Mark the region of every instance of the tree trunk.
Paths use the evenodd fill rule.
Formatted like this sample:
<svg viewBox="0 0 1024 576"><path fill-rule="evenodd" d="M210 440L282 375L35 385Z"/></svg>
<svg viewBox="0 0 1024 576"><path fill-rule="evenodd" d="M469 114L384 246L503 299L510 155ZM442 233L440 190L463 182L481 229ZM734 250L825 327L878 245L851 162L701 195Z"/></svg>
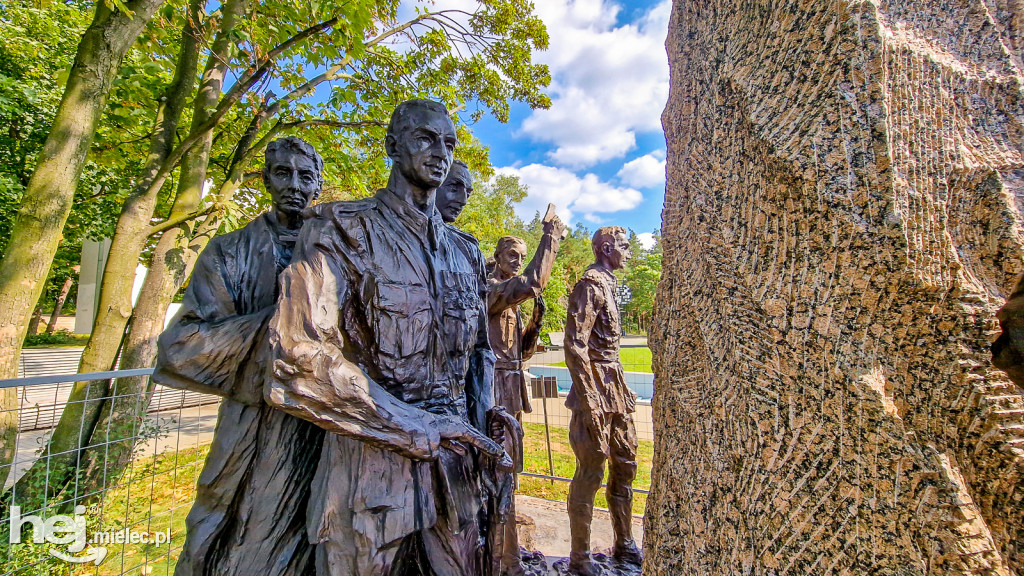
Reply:
<svg viewBox="0 0 1024 576"><path fill-rule="evenodd" d="M27 333L29 335L34 335L38 334L39 328L41 321L42 313L41 306L37 305L33 313L30 321L28 326Z"/></svg>
<svg viewBox="0 0 1024 576"><path fill-rule="evenodd" d="M74 276L68 276L63 285L57 299L46 328L46 334L50 335L54 332L57 321L63 309L67 297L74 280Z"/></svg>
<svg viewBox="0 0 1024 576"><path fill-rule="evenodd" d="M199 246L190 246L194 223L186 222L164 232L156 247L150 268L134 310L121 355L120 368L127 369L151 367L155 359L157 339L164 326L166 313L169 305L192 269ZM104 406L90 445L104 444L102 449L86 449L83 485L86 493L98 490L118 476L130 460L135 445L139 438L152 390L148 377L119 378L112 387L114 399ZM235 45L229 34L247 9L247 0L231 0L222 4L222 23L212 48L194 104L190 136L194 136L207 121L221 96L231 51ZM207 131L199 142L186 153L182 161L176 195L169 220L195 213L200 206L214 133Z"/></svg>
<svg viewBox="0 0 1024 576"><path fill-rule="evenodd" d="M173 149L181 115L195 86L200 47L209 29L204 24L202 0L192 0L184 23L174 77L161 98L155 121L155 130L150 142L150 152L136 185L122 208L112 241L104 271L96 320L80 362L79 373L113 370L132 311L131 296L136 267L146 240L159 188L150 188L160 168ZM21 498L30 496L41 485L49 485L51 496L60 492L78 468L83 448L91 437L110 387L109 379L76 383L44 454L23 478L15 489Z"/></svg>
<svg viewBox="0 0 1024 576"><path fill-rule="evenodd" d="M111 10L106 3L98 3L94 19L82 37L68 81L49 134L39 155L39 161L23 197L11 234L7 252L0 264L0 378L15 377L22 345L33 308L40 296L66 221L78 182L113 80L125 54L163 0L135 0L127 3L132 14ZM17 429L17 399L5 391L0 409L0 486L6 480L14 454Z"/></svg>

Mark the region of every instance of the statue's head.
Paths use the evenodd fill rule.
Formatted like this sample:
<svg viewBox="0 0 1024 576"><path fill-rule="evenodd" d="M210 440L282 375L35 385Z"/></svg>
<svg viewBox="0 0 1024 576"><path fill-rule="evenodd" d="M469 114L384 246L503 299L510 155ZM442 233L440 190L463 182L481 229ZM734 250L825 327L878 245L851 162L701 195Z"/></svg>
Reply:
<svg viewBox="0 0 1024 576"><path fill-rule="evenodd" d="M473 190L471 174L466 163L460 160L454 160L444 183L436 191L435 205L445 223L451 223L455 221L464 208Z"/></svg>
<svg viewBox="0 0 1024 576"><path fill-rule="evenodd" d="M392 171L418 190L434 190L444 182L453 161L453 154L458 142L455 128L444 105L430 100L414 99L402 103L396 107L389 122L385 142L386 153L393 162Z"/></svg>
<svg viewBox="0 0 1024 576"><path fill-rule="evenodd" d="M595 233L592 240L592 248L595 255L596 262L612 270L622 269L631 256L630 246L626 230L619 226L600 227Z"/></svg>
<svg viewBox="0 0 1024 576"><path fill-rule="evenodd" d="M297 216L320 194L323 182L323 160L311 145L299 138L291 136L271 141L265 149L265 164L262 174L263 181L271 197L276 210L286 215Z"/></svg>
<svg viewBox="0 0 1024 576"><path fill-rule="evenodd" d="M525 260L527 252L527 247L525 242L520 238L513 236L504 236L498 240L494 254L496 272L499 273L499 276L506 279L519 274Z"/></svg>

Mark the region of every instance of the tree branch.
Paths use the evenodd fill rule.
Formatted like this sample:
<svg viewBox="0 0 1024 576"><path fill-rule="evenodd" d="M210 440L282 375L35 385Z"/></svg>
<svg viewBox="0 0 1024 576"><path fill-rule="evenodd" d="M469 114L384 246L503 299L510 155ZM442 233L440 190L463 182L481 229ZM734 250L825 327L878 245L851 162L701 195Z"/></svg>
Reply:
<svg viewBox="0 0 1024 576"><path fill-rule="evenodd" d="M185 214L175 218L169 219L163 222L150 226L146 232L146 236L152 236L170 229L190 220L195 219L219 210L220 208L216 202L206 208L189 214Z"/></svg>

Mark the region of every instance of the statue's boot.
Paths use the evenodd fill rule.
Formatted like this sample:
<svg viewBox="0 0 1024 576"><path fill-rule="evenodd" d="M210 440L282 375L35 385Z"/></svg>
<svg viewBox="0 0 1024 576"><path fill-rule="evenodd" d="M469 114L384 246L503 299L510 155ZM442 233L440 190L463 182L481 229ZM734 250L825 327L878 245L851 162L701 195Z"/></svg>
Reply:
<svg viewBox="0 0 1024 576"><path fill-rule="evenodd" d="M583 553L574 552L571 552L568 567L568 573L577 576L600 576L602 571L598 565L593 560L589 552Z"/></svg>

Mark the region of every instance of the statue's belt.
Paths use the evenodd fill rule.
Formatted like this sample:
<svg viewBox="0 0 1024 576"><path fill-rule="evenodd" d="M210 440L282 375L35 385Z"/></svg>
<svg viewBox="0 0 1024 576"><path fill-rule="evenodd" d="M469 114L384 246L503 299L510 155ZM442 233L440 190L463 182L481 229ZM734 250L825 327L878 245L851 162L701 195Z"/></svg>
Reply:
<svg viewBox="0 0 1024 576"><path fill-rule="evenodd" d="M521 370L522 368L522 361L516 360L497 360L495 364L495 369L508 370L508 371Z"/></svg>

